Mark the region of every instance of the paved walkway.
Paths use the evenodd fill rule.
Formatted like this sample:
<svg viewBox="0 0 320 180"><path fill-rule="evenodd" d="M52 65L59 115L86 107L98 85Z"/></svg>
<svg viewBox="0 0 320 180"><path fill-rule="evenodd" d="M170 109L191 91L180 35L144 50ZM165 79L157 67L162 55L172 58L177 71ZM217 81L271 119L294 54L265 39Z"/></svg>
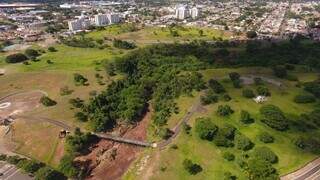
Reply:
<svg viewBox="0 0 320 180"><path fill-rule="evenodd" d="M281 180L320 180L320 158L318 158L313 161L309 163L303 167L287 175L281 177Z"/></svg>
<svg viewBox="0 0 320 180"><path fill-rule="evenodd" d="M2 161L0 161L0 180L30 180L34 179L28 176L28 175L23 173L13 165L7 163Z"/></svg>

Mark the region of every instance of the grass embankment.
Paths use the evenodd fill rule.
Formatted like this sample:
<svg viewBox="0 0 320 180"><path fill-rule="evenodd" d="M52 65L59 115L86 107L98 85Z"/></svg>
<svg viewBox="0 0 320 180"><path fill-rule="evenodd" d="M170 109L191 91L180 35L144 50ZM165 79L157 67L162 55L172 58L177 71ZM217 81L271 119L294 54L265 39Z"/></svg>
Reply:
<svg viewBox="0 0 320 180"><path fill-rule="evenodd" d="M193 116L189 124L193 127L196 117L210 117L215 124L222 126L225 124L230 124L234 126L253 141L256 147L262 146L266 146L272 149L279 157L279 161L275 166L280 174L286 174L302 166L309 161L315 158L315 154L309 153L297 148L294 144L295 139L304 133L297 131L292 128L285 132L280 132L272 129L263 124L259 120L260 118L259 109L262 105L254 102L253 100L242 97L242 89L235 89L229 80L221 80L232 100L228 102L219 101L219 103L207 106L205 112L200 112ZM201 140L193 130L191 136L182 132L174 142L178 147L178 149L169 148L161 152L160 158L156 163L153 174L152 179L163 179L167 178L174 179L224 179L224 172L228 171L235 175L240 179L246 179L245 173L240 169L235 160L230 162L223 159L222 154L226 151L234 153L236 158L246 153L250 154L252 150L247 152L240 151L235 148L222 148L215 146L213 142ZM293 102L294 96L302 92L302 89L295 87L296 83L284 80L280 80L286 85L282 89L270 84L266 84L270 90L272 95L265 104L273 104L280 107L288 117L296 116L302 113L309 112L313 109L315 104L297 104ZM238 69L214 69L203 71L205 79L213 78L224 79L228 77L228 73L234 71L246 74L256 72L265 76L271 76L269 69L261 68L240 68ZM183 169L182 163L184 159L191 159L202 166L203 172L193 176ZM220 117L215 113L219 104L229 104L235 112L229 117ZM239 122L241 110L249 111L252 116L255 120L255 124L245 125ZM274 135L275 142L271 144L264 144L258 140L257 135L264 131ZM299 77L300 81L306 81L315 80L317 77L315 73L309 73L293 72ZM185 105L182 97L177 102L181 108L180 112L185 114L189 106ZM306 133L310 136L320 136L320 130ZM248 85L244 87L255 90L256 85ZM197 96L192 100L185 101L187 105L196 100ZM169 121L169 126L172 127L170 121L177 122L174 116ZM129 179L139 179L139 177L134 178L131 172Z"/></svg>

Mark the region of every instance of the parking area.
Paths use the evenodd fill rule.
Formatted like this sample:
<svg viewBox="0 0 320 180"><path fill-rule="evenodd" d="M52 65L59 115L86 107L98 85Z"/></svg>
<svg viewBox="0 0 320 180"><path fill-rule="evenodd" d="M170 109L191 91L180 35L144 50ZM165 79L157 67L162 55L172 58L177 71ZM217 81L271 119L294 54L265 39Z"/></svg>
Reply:
<svg viewBox="0 0 320 180"><path fill-rule="evenodd" d="M34 179L28 176L28 175L23 173L18 169L14 166L5 162L1 161L0 162L0 180L30 180Z"/></svg>

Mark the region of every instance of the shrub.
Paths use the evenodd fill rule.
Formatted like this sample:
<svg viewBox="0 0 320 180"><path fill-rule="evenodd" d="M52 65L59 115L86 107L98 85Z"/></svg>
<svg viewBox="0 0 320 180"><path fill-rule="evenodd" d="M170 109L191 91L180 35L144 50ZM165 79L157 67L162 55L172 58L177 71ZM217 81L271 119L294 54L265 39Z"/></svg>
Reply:
<svg viewBox="0 0 320 180"><path fill-rule="evenodd" d="M227 160L228 161L233 161L235 158L234 154L233 154L229 152L224 152L223 154L223 158Z"/></svg>
<svg viewBox="0 0 320 180"><path fill-rule="evenodd" d="M190 134L191 130L191 126L188 124L184 122L182 125L182 127L184 131L186 134Z"/></svg>
<svg viewBox="0 0 320 180"><path fill-rule="evenodd" d="M219 105L217 110L217 114L220 116L227 116L233 114L234 112L229 105Z"/></svg>
<svg viewBox="0 0 320 180"><path fill-rule="evenodd" d="M35 174L33 173L37 172L40 168L45 167L45 164L37 162L38 161L33 160L29 160L25 159L27 160L23 160L18 163L18 167L19 167L25 171L25 172Z"/></svg>
<svg viewBox="0 0 320 180"><path fill-rule="evenodd" d="M19 156L15 155L16 156L10 156L6 158L6 161L11 164L16 165L22 160Z"/></svg>
<svg viewBox="0 0 320 180"><path fill-rule="evenodd" d="M132 49L136 48L136 45L133 43L121 40L115 39L113 41L113 46L120 49Z"/></svg>
<svg viewBox="0 0 320 180"><path fill-rule="evenodd" d="M225 172L224 175L224 179L222 180L235 180L238 178L236 176L231 174L231 172Z"/></svg>
<svg viewBox="0 0 320 180"><path fill-rule="evenodd" d="M313 111L307 115L308 119L312 122L316 124L316 125L320 127L320 109L317 109Z"/></svg>
<svg viewBox="0 0 320 180"><path fill-rule="evenodd" d="M249 124L254 122L254 119L250 117L250 116L249 112L242 110L241 111L240 122L241 122L245 124Z"/></svg>
<svg viewBox="0 0 320 180"><path fill-rule="evenodd" d="M273 68L273 72L276 77L283 78L287 76L287 71L285 67L280 65L278 65Z"/></svg>
<svg viewBox="0 0 320 180"><path fill-rule="evenodd" d="M84 105L84 101L77 97L78 98L72 99L70 99L69 102L73 107L78 108L82 108Z"/></svg>
<svg viewBox="0 0 320 180"><path fill-rule="evenodd" d="M209 84L209 88L211 88L214 92L218 94L223 93L225 92L225 88L216 80L212 79L210 79L208 83Z"/></svg>
<svg viewBox="0 0 320 180"><path fill-rule="evenodd" d="M53 106L57 104L56 101L53 100L46 96L42 96L44 97L41 97L40 102L41 103L45 106L49 107L47 106Z"/></svg>
<svg viewBox="0 0 320 180"><path fill-rule="evenodd" d="M235 136L235 142L236 148L242 150L246 151L252 149L254 145L249 138L248 139L245 135L238 133Z"/></svg>
<svg viewBox="0 0 320 180"><path fill-rule="evenodd" d="M265 105L260 108L260 113L261 113L263 117L261 121L270 127L277 130L282 131L287 130L289 126L289 122L288 121L281 110L277 106L271 105Z"/></svg>
<svg viewBox="0 0 320 180"><path fill-rule="evenodd" d="M318 139L314 138L299 137L295 142L295 145L300 148L307 151L315 153L320 153L320 141Z"/></svg>
<svg viewBox="0 0 320 180"><path fill-rule="evenodd" d="M35 180L59 180L57 179L62 180L66 180L67 178L62 174L57 171L56 171L51 168L47 166L42 168L41 168L37 171L35 176Z"/></svg>
<svg viewBox="0 0 320 180"><path fill-rule="evenodd" d="M83 75L76 73L74 75L74 81L77 86L80 85L86 85L86 84L88 80L89 79L86 79Z"/></svg>
<svg viewBox="0 0 320 180"><path fill-rule="evenodd" d="M258 86L256 90L258 95L265 96L269 96L272 94L270 93L268 88L264 86Z"/></svg>
<svg viewBox="0 0 320 180"><path fill-rule="evenodd" d="M227 124L226 125L218 130L218 134L222 135L223 136L228 139L232 140L234 139L235 131L236 133L236 128L234 126Z"/></svg>
<svg viewBox="0 0 320 180"><path fill-rule="evenodd" d="M81 112L76 112L74 116L75 116L75 118L81 122L86 122L88 119L88 117L85 113Z"/></svg>
<svg viewBox="0 0 320 180"><path fill-rule="evenodd" d="M206 93L205 96L201 96L201 100L200 98L202 104L205 105L206 105L218 102L218 96L214 94L213 90L209 89Z"/></svg>
<svg viewBox="0 0 320 180"><path fill-rule="evenodd" d="M0 161L6 161L7 157L8 156L4 154L0 154Z"/></svg>
<svg viewBox="0 0 320 180"><path fill-rule="evenodd" d="M255 77L254 80L254 84L257 85L263 85L263 81L262 78L258 77Z"/></svg>
<svg viewBox="0 0 320 180"><path fill-rule="evenodd" d="M218 127L208 118L198 118L195 123L195 130L198 135L201 139L210 140L212 140L218 129Z"/></svg>
<svg viewBox="0 0 320 180"><path fill-rule="evenodd" d="M241 88L242 87L241 84L241 80L239 79L235 79L237 80L233 80L232 83L235 89L236 88Z"/></svg>
<svg viewBox="0 0 320 180"><path fill-rule="evenodd" d="M225 136L218 132L219 133L215 136L214 140L214 144L219 147L232 147L234 146L233 142L229 139L225 137Z"/></svg>
<svg viewBox="0 0 320 180"><path fill-rule="evenodd" d="M63 86L65 87L60 88L60 94L61 96L70 95L73 91L74 90L70 90L68 86Z"/></svg>
<svg viewBox="0 0 320 180"><path fill-rule="evenodd" d="M273 143L274 141L274 137L268 133L267 132L263 132L259 134L258 137L259 140L264 143Z"/></svg>
<svg viewBox="0 0 320 180"><path fill-rule="evenodd" d="M285 68L288 70L294 70L295 69L295 65L291 64L285 64Z"/></svg>
<svg viewBox="0 0 320 180"><path fill-rule="evenodd" d="M306 91L312 93L315 97L319 98L320 96L320 83L316 82L307 82L303 84L305 92Z"/></svg>
<svg viewBox="0 0 320 180"><path fill-rule="evenodd" d="M257 33L254 31L248 31L246 34L247 38L251 38L250 39L257 37Z"/></svg>
<svg viewBox="0 0 320 180"><path fill-rule="evenodd" d="M254 98L255 96L254 92L250 89L243 89L242 94L244 97L249 98Z"/></svg>
<svg viewBox="0 0 320 180"><path fill-rule="evenodd" d="M163 139L167 139L166 140L170 138L173 134L173 132L168 128L161 128L159 132L159 136Z"/></svg>
<svg viewBox="0 0 320 180"><path fill-rule="evenodd" d="M25 51L25 55L31 58L34 57L38 57L40 55L38 51L33 49L26 49Z"/></svg>
<svg viewBox="0 0 320 180"><path fill-rule="evenodd" d="M224 94L222 98L223 100L227 102L231 100L232 99L228 94Z"/></svg>
<svg viewBox="0 0 320 180"><path fill-rule="evenodd" d="M183 162L183 166L185 170L187 170L190 174L194 175L202 171L202 167L201 166L197 164L192 162L191 160L187 159L186 158Z"/></svg>
<svg viewBox="0 0 320 180"><path fill-rule="evenodd" d="M55 48L51 46L52 47L48 47L48 51L51 52L57 52L56 48Z"/></svg>
<svg viewBox="0 0 320 180"><path fill-rule="evenodd" d="M286 77L287 80L292 81L298 81L298 77L294 75L290 74L289 73Z"/></svg>
<svg viewBox="0 0 320 180"><path fill-rule="evenodd" d="M278 162L278 158L276 154L270 149L267 147L258 147L254 149L253 153L253 157L264 159L264 160L269 162L270 163L276 163Z"/></svg>
<svg viewBox="0 0 320 180"><path fill-rule="evenodd" d="M16 53L18 54L12 54L7 56L5 60L7 64L8 63L17 63L22 62L28 60L28 57L21 53Z"/></svg>
<svg viewBox="0 0 320 180"><path fill-rule="evenodd" d="M239 80L240 78L240 74L236 72L231 72L230 74L229 72L229 77L231 80L232 81Z"/></svg>
<svg viewBox="0 0 320 180"><path fill-rule="evenodd" d="M69 177L77 177L79 173L79 171L76 166L75 168L75 163L73 162L75 157L75 156L70 154L66 154L61 158L58 169L63 173Z"/></svg>
<svg viewBox="0 0 320 180"><path fill-rule="evenodd" d="M316 101L315 97L313 95L309 94L303 94L295 96L294 101L294 102L299 103L312 103Z"/></svg>

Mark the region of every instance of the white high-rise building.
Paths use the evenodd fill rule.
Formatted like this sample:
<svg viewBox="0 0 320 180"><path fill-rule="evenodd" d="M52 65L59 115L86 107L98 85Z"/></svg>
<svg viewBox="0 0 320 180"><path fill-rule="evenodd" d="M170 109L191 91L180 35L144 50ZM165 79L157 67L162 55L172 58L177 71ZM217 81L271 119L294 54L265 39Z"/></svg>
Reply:
<svg viewBox="0 0 320 180"><path fill-rule="evenodd" d="M95 15L95 24L98 26L103 26L109 24L109 20L107 14L97 14L99 15Z"/></svg>
<svg viewBox="0 0 320 180"><path fill-rule="evenodd" d="M184 19L188 17L189 16L189 12L188 8L184 6L179 6L181 7L177 7L176 10L176 18L179 19L183 20Z"/></svg>
<svg viewBox="0 0 320 180"><path fill-rule="evenodd" d="M70 31L75 31L82 30L82 20L81 19L77 19L77 20L68 21L68 26Z"/></svg>
<svg viewBox="0 0 320 180"><path fill-rule="evenodd" d="M108 14L107 15L110 25L111 24L119 23L120 22L120 18L119 14L112 13L110 13Z"/></svg>
<svg viewBox="0 0 320 180"><path fill-rule="evenodd" d="M91 21L82 17L83 18L75 19L77 20L68 21L68 26L70 31L78 31L87 29L91 25Z"/></svg>
<svg viewBox="0 0 320 180"><path fill-rule="evenodd" d="M199 15L200 13L198 8L196 7L194 7L190 9L190 14L193 19L196 19Z"/></svg>

